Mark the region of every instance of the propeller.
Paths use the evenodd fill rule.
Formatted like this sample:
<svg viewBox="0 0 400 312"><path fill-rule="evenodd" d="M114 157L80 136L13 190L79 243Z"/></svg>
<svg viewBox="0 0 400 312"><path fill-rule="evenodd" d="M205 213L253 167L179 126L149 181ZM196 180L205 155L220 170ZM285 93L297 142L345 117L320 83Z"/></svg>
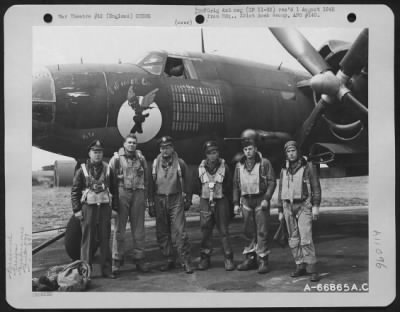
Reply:
<svg viewBox="0 0 400 312"><path fill-rule="evenodd" d="M271 32L282 45L292 56L296 58L302 66L314 76L308 82L314 92L322 96L308 118L306 119L296 135L296 140L301 148L315 126L329 105L333 105L338 100L346 105L351 105L357 113L357 118L366 124L368 116L368 109L354 97L349 89L345 86L350 77L367 64L368 31L366 29L362 31L346 54L343 58L340 64L341 68L336 75L332 72L329 65L308 41L298 30L291 28L270 28Z"/></svg>
<svg viewBox="0 0 400 312"><path fill-rule="evenodd" d="M340 63L339 63L343 73L349 77L350 77L355 73L359 72L362 68L368 66L368 28L363 29L351 47L343 58Z"/></svg>
<svg viewBox="0 0 400 312"><path fill-rule="evenodd" d="M300 32L293 28L269 28L272 33L291 55L296 58L303 67L313 75L319 74L331 68L330 67L321 56L307 40Z"/></svg>

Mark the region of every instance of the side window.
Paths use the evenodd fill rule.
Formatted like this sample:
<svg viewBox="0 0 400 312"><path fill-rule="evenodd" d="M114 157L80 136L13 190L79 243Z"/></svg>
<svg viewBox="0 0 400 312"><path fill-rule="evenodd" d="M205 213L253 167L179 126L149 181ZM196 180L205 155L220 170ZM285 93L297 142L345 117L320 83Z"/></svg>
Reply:
<svg viewBox="0 0 400 312"><path fill-rule="evenodd" d="M188 74L186 72L184 64L182 59L170 57L168 57L166 63L164 71L164 74L168 77L172 77L177 78L186 79L188 78Z"/></svg>
<svg viewBox="0 0 400 312"><path fill-rule="evenodd" d="M164 63L164 57L161 55L156 54L147 55L144 59L139 62L138 63L139 66L151 73L155 75L160 75L162 72L163 67Z"/></svg>

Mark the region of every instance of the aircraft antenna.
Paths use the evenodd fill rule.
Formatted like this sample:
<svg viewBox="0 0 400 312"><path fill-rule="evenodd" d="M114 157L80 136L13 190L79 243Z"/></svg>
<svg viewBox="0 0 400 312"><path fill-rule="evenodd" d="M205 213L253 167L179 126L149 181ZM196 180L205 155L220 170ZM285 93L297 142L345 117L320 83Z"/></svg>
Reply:
<svg viewBox="0 0 400 312"><path fill-rule="evenodd" d="M201 52L204 53L205 53L204 37L203 32L203 28L201 28Z"/></svg>
<svg viewBox="0 0 400 312"><path fill-rule="evenodd" d="M278 70L280 70L283 63L282 60L279 66L278 65Z"/></svg>
<svg viewBox="0 0 400 312"><path fill-rule="evenodd" d="M83 64L83 58L81 56L81 60L80 58L81 61L81 64Z"/></svg>

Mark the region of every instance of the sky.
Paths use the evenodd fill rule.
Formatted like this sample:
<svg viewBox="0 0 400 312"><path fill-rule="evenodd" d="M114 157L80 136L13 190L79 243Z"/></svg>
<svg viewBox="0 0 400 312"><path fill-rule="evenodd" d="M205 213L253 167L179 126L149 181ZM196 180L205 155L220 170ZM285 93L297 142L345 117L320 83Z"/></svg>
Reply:
<svg viewBox="0 0 400 312"><path fill-rule="evenodd" d="M82 58L83 63L104 63L135 62L148 51L161 49L173 52L188 51L201 52L200 27L187 28L165 27L128 27L106 26L89 27L85 26L64 27L56 26L41 26L33 28L33 35L32 58L34 68L44 65L57 64L80 63ZM287 52L286 52L267 28L219 28L203 28L206 52L250 60L278 66L282 63L283 67L299 70L303 69L299 63ZM351 28L299 28L300 32L307 38L314 47L318 49L328 40L354 41L361 29ZM37 170L46 165L53 164L56 159L64 160L70 158L55 154L32 147L32 170Z"/></svg>

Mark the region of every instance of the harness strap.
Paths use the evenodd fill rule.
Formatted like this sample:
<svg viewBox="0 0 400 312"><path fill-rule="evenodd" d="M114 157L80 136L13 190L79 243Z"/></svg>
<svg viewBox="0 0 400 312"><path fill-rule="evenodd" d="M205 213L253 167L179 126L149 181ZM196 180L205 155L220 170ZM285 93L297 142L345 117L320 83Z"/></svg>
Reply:
<svg viewBox="0 0 400 312"><path fill-rule="evenodd" d="M82 163L81 166L83 173L85 177L87 186L89 187L89 182L90 184L89 177L89 176L85 163Z"/></svg>
<svg viewBox="0 0 400 312"><path fill-rule="evenodd" d="M182 175L182 171L179 163L179 159L177 159L177 171L179 180L181 185L182 191L183 193L185 189L184 187L184 183Z"/></svg>
<svg viewBox="0 0 400 312"><path fill-rule="evenodd" d="M120 160L118 152L114 152L115 164L114 162L115 166L115 172L116 174L120 174Z"/></svg>

